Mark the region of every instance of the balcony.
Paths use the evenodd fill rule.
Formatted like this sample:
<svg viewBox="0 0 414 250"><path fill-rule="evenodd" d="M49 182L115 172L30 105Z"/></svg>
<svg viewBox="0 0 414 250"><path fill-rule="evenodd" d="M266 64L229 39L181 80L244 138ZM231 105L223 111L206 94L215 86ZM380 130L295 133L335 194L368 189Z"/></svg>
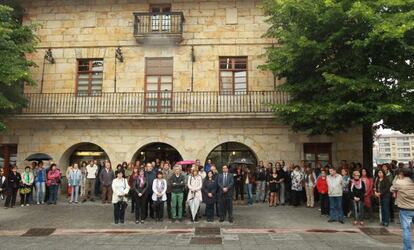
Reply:
<svg viewBox="0 0 414 250"><path fill-rule="evenodd" d="M179 44L182 40L183 27L184 17L182 12L155 13L151 12L145 13L134 13L134 35L138 43L145 44Z"/></svg>
<svg viewBox="0 0 414 250"><path fill-rule="evenodd" d="M59 116L64 117L89 116L130 116L138 118L146 117L148 118L160 116L187 118L191 116L214 117L220 116L224 118L233 116L242 117L264 115L268 117L272 116L272 111L268 104L283 104L288 102L288 94L277 91L254 91L235 93L232 95L223 95L219 92L174 92L164 91L162 92L135 92L113 93L103 93L93 96L80 96L74 93L29 93L25 95L28 100L28 106L21 111L16 117L42 116L51 117Z"/></svg>

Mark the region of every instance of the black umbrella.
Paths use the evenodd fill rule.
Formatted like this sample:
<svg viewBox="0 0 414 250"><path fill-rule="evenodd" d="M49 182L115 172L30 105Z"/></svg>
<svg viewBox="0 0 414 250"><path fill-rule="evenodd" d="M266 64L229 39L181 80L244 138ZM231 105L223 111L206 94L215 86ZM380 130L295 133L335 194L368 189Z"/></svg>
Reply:
<svg viewBox="0 0 414 250"><path fill-rule="evenodd" d="M42 153L36 153L31 155L24 160L29 161L39 161L48 160L52 160L52 156L51 158L49 155Z"/></svg>
<svg viewBox="0 0 414 250"><path fill-rule="evenodd" d="M231 164L241 164L250 165L254 165L253 161L249 159L245 158L239 158L235 160L230 163Z"/></svg>

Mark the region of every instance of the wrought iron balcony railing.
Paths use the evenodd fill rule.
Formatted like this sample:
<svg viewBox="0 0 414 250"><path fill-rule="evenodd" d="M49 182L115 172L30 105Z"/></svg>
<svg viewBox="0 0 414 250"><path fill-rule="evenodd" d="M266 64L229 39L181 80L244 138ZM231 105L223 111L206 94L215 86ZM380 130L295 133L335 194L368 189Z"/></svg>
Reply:
<svg viewBox="0 0 414 250"><path fill-rule="evenodd" d="M136 39L139 43L146 43L144 42L153 43L177 43L181 42L182 38L183 29L184 17L182 12L174 12L162 13L149 12L145 13L134 13L134 35Z"/></svg>
<svg viewBox="0 0 414 250"><path fill-rule="evenodd" d="M24 94L28 100L28 106L20 111L20 115L55 115L64 114L68 115L85 114L179 114L204 113L230 114L233 113L268 113L272 111L268 104L283 104L288 102L288 94L278 91L252 91L236 93L232 93L232 95L225 95L219 92L175 92L164 91L160 92L138 92L104 93L92 96L80 96L74 93L30 93Z"/></svg>

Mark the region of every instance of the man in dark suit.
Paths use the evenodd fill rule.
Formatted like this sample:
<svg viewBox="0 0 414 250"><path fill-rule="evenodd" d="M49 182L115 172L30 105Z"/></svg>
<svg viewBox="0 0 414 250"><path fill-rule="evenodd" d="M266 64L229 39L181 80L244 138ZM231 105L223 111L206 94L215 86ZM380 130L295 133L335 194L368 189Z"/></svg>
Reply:
<svg viewBox="0 0 414 250"><path fill-rule="evenodd" d="M226 214L228 214L228 219L230 223L233 223L233 203L232 205L233 197L234 175L229 173L229 171L228 166L224 165L222 168L224 172L217 177L217 182L219 187L219 191L220 213L220 222L223 222L226 217Z"/></svg>

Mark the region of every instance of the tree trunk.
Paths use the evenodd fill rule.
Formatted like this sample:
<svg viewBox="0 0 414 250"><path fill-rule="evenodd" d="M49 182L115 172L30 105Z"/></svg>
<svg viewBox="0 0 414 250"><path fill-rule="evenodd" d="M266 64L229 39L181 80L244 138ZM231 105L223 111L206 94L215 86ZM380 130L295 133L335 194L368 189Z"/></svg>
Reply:
<svg viewBox="0 0 414 250"><path fill-rule="evenodd" d="M372 124L364 124L363 127L363 136L362 134L363 140L363 167L369 169L371 172L373 168L373 131Z"/></svg>

